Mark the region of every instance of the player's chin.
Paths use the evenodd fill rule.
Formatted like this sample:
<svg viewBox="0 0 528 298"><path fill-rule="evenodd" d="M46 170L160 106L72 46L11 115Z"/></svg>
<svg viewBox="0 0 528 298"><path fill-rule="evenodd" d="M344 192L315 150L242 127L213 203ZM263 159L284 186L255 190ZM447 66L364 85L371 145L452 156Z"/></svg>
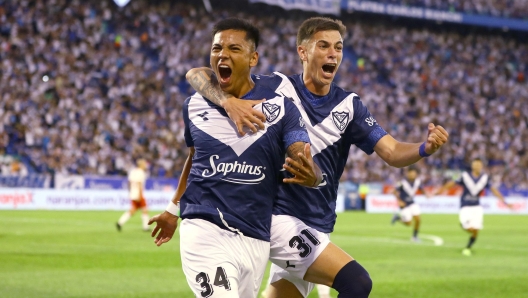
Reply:
<svg viewBox="0 0 528 298"><path fill-rule="evenodd" d="M230 92L232 87L231 80L227 81L219 81L219 85L221 89L225 92L229 93Z"/></svg>
<svg viewBox="0 0 528 298"><path fill-rule="evenodd" d="M335 73L333 71L332 73L321 71L320 76L319 75L321 82L328 84L332 83L335 77Z"/></svg>
<svg viewBox="0 0 528 298"><path fill-rule="evenodd" d="M329 85L333 82L334 76L329 77L325 76L320 76L319 79L321 85Z"/></svg>

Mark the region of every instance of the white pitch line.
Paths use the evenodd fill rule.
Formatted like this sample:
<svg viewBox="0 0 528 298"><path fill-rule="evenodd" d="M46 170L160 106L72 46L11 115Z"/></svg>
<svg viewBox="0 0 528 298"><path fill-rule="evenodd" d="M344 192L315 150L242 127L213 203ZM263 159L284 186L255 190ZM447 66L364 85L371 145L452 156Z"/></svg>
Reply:
<svg viewBox="0 0 528 298"><path fill-rule="evenodd" d="M421 234L419 238L432 240L435 246L442 246L444 244L444 240L441 237L433 235Z"/></svg>
<svg viewBox="0 0 528 298"><path fill-rule="evenodd" d="M341 235L332 235L330 240L336 239L349 240L367 242L385 243L394 244L413 245L417 244L408 240L404 240L400 238L380 237L361 236ZM475 249L494 250L502 251L519 252L528 252L528 249L521 248L499 247L485 245L475 246ZM455 244L445 244L441 246L444 248L463 248L463 245ZM430 246L434 246L434 244L422 243L422 245Z"/></svg>

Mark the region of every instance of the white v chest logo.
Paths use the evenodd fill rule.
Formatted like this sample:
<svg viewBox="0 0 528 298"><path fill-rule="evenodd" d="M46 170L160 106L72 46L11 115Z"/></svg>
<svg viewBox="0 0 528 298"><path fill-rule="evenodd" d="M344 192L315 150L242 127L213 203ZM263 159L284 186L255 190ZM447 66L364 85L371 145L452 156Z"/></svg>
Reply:
<svg viewBox="0 0 528 298"><path fill-rule="evenodd" d="M358 95L353 93L347 97L330 112L330 117L325 118L322 122L312 126L310 123L309 118L293 85L287 77L281 73L276 72L274 73L282 78L282 82L277 89L276 92L286 97L290 97L299 110L305 123L311 142L311 152L313 157L329 146L341 139L341 135L348 125L353 119L354 112L353 103L353 98ZM335 121L332 115L340 116Z"/></svg>
<svg viewBox="0 0 528 298"><path fill-rule="evenodd" d="M265 129L260 130L256 133L248 133L242 137L238 135L235 124L229 118L224 116L216 109L209 106L205 99L198 95L193 95L188 107L189 119L197 128L213 138L232 148L235 153L239 156L244 153L247 149L257 141L268 131L268 127L279 121L284 115L284 109L280 108L283 103L283 97L277 97L266 102L266 104L276 107L272 122L265 121ZM254 107L255 109L262 110L262 103Z"/></svg>
<svg viewBox="0 0 528 298"><path fill-rule="evenodd" d="M412 188L408 181L404 179L403 181L402 179L402 187L405 192L411 197L414 197L416 193L419 188L421 183L420 179L415 179Z"/></svg>
<svg viewBox="0 0 528 298"><path fill-rule="evenodd" d="M488 176L487 174L483 174L478 181L474 181L472 177L467 172L463 172L462 175L462 180L472 196L477 196L484 188L487 185L488 181Z"/></svg>

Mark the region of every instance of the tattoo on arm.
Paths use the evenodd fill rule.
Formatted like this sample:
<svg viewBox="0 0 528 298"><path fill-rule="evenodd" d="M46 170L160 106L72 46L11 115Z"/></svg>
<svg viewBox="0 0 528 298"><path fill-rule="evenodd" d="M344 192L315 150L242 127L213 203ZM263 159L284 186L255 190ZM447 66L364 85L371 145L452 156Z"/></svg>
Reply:
<svg viewBox="0 0 528 298"><path fill-rule="evenodd" d="M304 143L302 142L298 142L294 143L287 148L287 156L296 161L300 161L300 159L298 155L298 153L303 153L304 151Z"/></svg>
<svg viewBox="0 0 528 298"><path fill-rule="evenodd" d="M221 104L226 98L222 90L221 89L214 73L209 73L202 69L192 74L189 78L189 82L192 87L200 94L208 99L212 102L221 107Z"/></svg>

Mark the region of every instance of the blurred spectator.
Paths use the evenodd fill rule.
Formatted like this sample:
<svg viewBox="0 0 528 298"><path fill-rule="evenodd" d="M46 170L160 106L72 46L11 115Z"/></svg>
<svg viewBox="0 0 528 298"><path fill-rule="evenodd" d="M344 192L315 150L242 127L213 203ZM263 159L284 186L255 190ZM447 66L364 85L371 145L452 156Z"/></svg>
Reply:
<svg viewBox="0 0 528 298"><path fill-rule="evenodd" d="M69 1L65 0L0 2L0 143L8 154L18 154L31 160L31 166L36 172L114 175L125 175L135 159L142 157L151 162L151 176L177 176L186 157L181 110L184 99L193 92L183 77L188 69L209 64L210 30L215 21L228 16L248 18L262 30L262 41L259 47L260 59L254 73L281 71L288 75L302 71L295 45L297 27L310 13L295 11L287 13L278 8L261 4L248 5L246 1L214 2L214 15L205 12L200 1L156 1L136 0L120 10L109 1ZM427 182L441 184L445 170L462 168L467 161L479 156L488 161L494 178L507 184L528 187L528 146L527 142L528 88L525 78L528 74L528 47L526 41L495 34L464 34L448 29L438 32L420 27L405 27L345 14L341 16L349 31L345 39L344 59L336 79L337 84L360 95L380 124L398 139L415 142L424 140L428 121L446 126L452 139L446 148L420 163ZM353 147L344 176L356 182L384 181L393 182L400 175L399 170L389 167L378 157L368 157ZM428 5L451 1L420 1Z"/></svg>
<svg viewBox="0 0 528 298"><path fill-rule="evenodd" d="M24 164L23 164L19 161L15 159L15 160L12 161L9 168L9 173L8 171L7 175L18 176L27 176L28 174L27 168L26 168Z"/></svg>

